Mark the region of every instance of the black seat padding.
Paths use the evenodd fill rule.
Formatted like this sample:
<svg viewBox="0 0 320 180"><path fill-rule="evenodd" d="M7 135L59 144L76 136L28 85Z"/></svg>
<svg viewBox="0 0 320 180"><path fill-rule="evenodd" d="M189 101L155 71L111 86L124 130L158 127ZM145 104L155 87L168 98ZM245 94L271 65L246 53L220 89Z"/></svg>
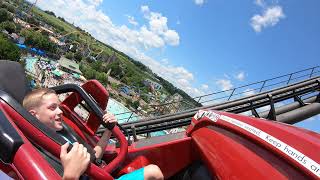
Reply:
<svg viewBox="0 0 320 180"><path fill-rule="evenodd" d="M30 88L28 87L24 69L20 63L13 61L0 60L0 90L7 92L15 99L21 104L26 93L30 91Z"/></svg>
<svg viewBox="0 0 320 180"><path fill-rule="evenodd" d="M12 163L13 157L14 159L15 154L18 149L23 143L23 141L21 137L16 131L16 130L9 121L3 112L0 110L0 156L0 160L5 163Z"/></svg>

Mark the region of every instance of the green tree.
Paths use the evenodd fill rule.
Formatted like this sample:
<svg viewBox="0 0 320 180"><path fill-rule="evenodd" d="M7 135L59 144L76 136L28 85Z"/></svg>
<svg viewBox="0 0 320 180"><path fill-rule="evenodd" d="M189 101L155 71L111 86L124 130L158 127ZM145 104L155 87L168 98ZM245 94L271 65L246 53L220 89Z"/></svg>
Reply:
<svg viewBox="0 0 320 180"><path fill-rule="evenodd" d="M15 32L19 32L24 28L19 24L15 24L16 30L15 28Z"/></svg>
<svg viewBox="0 0 320 180"><path fill-rule="evenodd" d="M0 29L4 29L10 33L10 34L16 32L16 27L14 23L9 21L4 21L6 22L2 22L0 25Z"/></svg>
<svg viewBox="0 0 320 180"><path fill-rule="evenodd" d="M6 21L12 21L13 19L11 15L10 15L6 9L2 8L0 8L0 23Z"/></svg>
<svg viewBox="0 0 320 180"><path fill-rule="evenodd" d="M9 12L14 13L15 13L15 7L12 5L7 3L6 5L7 7L6 8Z"/></svg>
<svg viewBox="0 0 320 180"><path fill-rule="evenodd" d="M37 20L33 17L28 17L26 20L28 23L38 26L40 25L39 21Z"/></svg>
<svg viewBox="0 0 320 180"><path fill-rule="evenodd" d="M140 104L139 101L135 101L133 102L132 102L131 106L136 109L138 108Z"/></svg>
<svg viewBox="0 0 320 180"><path fill-rule="evenodd" d="M48 10L44 11L46 13L55 17L56 17L55 13L51 11L46 11Z"/></svg>
<svg viewBox="0 0 320 180"><path fill-rule="evenodd" d="M125 75L124 69L126 69L122 67L119 61L114 61L116 62L111 63L106 67L109 69L111 69L111 73L109 74L113 77L117 77L115 78L122 79Z"/></svg>
<svg viewBox="0 0 320 180"><path fill-rule="evenodd" d="M74 53L74 59L78 62L80 62L81 61L83 57L81 52L80 51L76 51L78 52Z"/></svg>
<svg viewBox="0 0 320 180"><path fill-rule="evenodd" d="M100 61L96 61L92 63L91 62L91 67L97 71L101 72L102 70L102 62Z"/></svg>
<svg viewBox="0 0 320 180"><path fill-rule="evenodd" d="M57 18L64 22L66 22L64 18L63 17L59 17Z"/></svg>
<svg viewBox="0 0 320 180"><path fill-rule="evenodd" d="M146 103L147 103L151 102L149 101L149 97L145 94L142 94L141 97Z"/></svg>
<svg viewBox="0 0 320 180"><path fill-rule="evenodd" d="M78 48L78 45L73 43L72 45L73 45L71 49L70 50L71 52L76 53Z"/></svg>
<svg viewBox="0 0 320 180"><path fill-rule="evenodd" d="M97 72L96 77L97 80L105 85L107 84L107 77L106 73L102 72L104 73L101 73Z"/></svg>
<svg viewBox="0 0 320 180"><path fill-rule="evenodd" d="M65 56L67 59L71 59L71 61L74 57L74 54L71 52L67 52L65 55Z"/></svg>
<svg viewBox="0 0 320 180"><path fill-rule="evenodd" d="M0 8L4 8L13 13L15 13L15 7L10 4L6 2L0 2Z"/></svg>
<svg viewBox="0 0 320 180"><path fill-rule="evenodd" d="M111 87L114 89L118 89L120 87L115 83L111 83Z"/></svg>
<svg viewBox="0 0 320 180"><path fill-rule="evenodd" d="M34 31L30 30L22 30L21 35L25 37L26 39L25 43L28 45L35 47L39 49L40 49L51 52L51 53L55 53L57 50L57 48L55 44L50 41L48 37L43 35L39 32Z"/></svg>
<svg viewBox="0 0 320 180"><path fill-rule="evenodd" d="M95 79L96 77L96 71L93 69L89 67L85 67L87 68L83 68L82 72L83 72L84 77L87 79Z"/></svg>
<svg viewBox="0 0 320 180"><path fill-rule="evenodd" d="M5 60L7 60L18 61L20 57L20 52L18 47L13 43L4 38L1 34L0 37L0 59Z"/></svg>

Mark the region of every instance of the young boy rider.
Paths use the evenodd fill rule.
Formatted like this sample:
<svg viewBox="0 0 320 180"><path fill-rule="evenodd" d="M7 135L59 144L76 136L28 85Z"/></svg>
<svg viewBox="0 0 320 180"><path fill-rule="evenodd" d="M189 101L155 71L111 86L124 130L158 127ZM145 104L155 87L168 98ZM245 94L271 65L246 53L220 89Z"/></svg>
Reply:
<svg viewBox="0 0 320 180"><path fill-rule="evenodd" d="M59 107L60 101L54 90L43 88L34 90L25 96L23 101L23 105L26 109L28 111L40 121L50 128L54 130L58 133L63 129L62 122L62 112ZM90 155L85 147L81 144L75 142L69 153L67 150L69 143L62 145L60 155L61 162L64 169L63 179L78 179L84 173L87 168L90 161ZM137 180L141 179L163 179L163 175L159 167L155 165L149 165L143 168L142 168L120 177L119 179L133 179ZM102 157L111 135L111 130L106 129L99 141L94 148L96 158L100 158ZM106 123L113 123L117 122L115 116L109 113L105 113L102 120ZM63 138L70 142L67 138L60 134Z"/></svg>

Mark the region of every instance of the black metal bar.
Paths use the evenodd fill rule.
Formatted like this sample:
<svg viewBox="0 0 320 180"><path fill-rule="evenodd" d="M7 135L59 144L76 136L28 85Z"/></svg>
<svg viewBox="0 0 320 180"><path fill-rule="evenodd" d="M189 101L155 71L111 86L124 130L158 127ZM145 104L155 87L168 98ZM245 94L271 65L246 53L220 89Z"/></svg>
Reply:
<svg viewBox="0 0 320 180"><path fill-rule="evenodd" d="M133 139L134 139L134 142L138 141L136 130L134 125L131 126L131 127Z"/></svg>
<svg viewBox="0 0 320 180"><path fill-rule="evenodd" d="M75 84L65 84L63 85L52 87L52 89L56 91L57 94L65 93L70 92L75 92L79 93L79 94L86 103L91 110L92 111L94 111L96 115L102 118L103 114L102 110L100 108L94 101L92 97L81 87Z"/></svg>
<svg viewBox="0 0 320 180"><path fill-rule="evenodd" d="M313 67L310 74L309 78L311 78L314 71L315 67Z"/></svg>
<svg viewBox="0 0 320 180"><path fill-rule="evenodd" d="M90 112L89 108L84 104L81 102L80 101L80 105L88 112Z"/></svg>
<svg viewBox="0 0 320 180"><path fill-rule="evenodd" d="M237 88L234 88L227 101L229 101L231 98L236 89Z"/></svg>
<svg viewBox="0 0 320 180"><path fill-rule="evenodd" d="M148 126L143 126L135 127L136 132L137 131L140 131L144 129L148 129L148 128L150 129L161 126L162 127L168 128L172 126L173 125L177 124L181 124L190 123L191 118L186 118L188 119L178 119L174 121L172 121L168 123L162 123L150 125L147 127ZM102 130L102 128L100 131L99 129L99 133L104 131ZM127 128L132 128L130 127L124 127ZM130 129L128 129L129 131L130 134Z"/></svg>
<svg viewBox="0 0 320 180"><path fill-rule="evenodd" d="M287 82L288 85L291 79L292 75L291 73Z"/></svg>
<svg viewBox="0 0 320 180"><path fill-rule="evenodd" d="M179 127L186 126L190 124L190 121L187 122L181 123L179 123L173 124L169 126L163 127L165 126L154 127L149 129L137 130L137 134L142 134L154 132L159 131L170 129L176 128Z"/></svg>
<svg viewBox="0 0 320 180"><path fill-rule="evenodd" d="M270 81L284 77L288 76L289 74L285 74L287 75L283 75L273 78L272 78L265 80L252 83L242 86L236 87L238 89L246 87L253 85L263 83L261 82L265 83L266 81ZM314 66L316 67L309 68L302 70L291 73L290 74L296 74L307 71L313 68L319 68L320 66ZM212 93L205 95L194 97L195 98L209 96L214 94L221 93L228 91L230 91L230 89L228 90L217 92Z"/></svg>
<svg viewBox="0 0 320 180"><path fill-rule="evenodd" d="M301 99L299 96L295 95L294 97L294 101L299 102L300 106L304 106L305 104Z"/></svg>
<svg viewBox="0 0 320 180"><path fill-rule="evenodd" d="M253 108L253 101L252 103L251 99L249 99L251 108L251 111L254 116L258 118L260 118L260 117L255 108Z"/></svg>
<svg viewBox="0 0 320 180"><path fill-rule="evenodd" d="M270 101L270 109L269 113L267 117L267 119L274 120L276 120L276 115L275 111L274 102L273 98L271 94L268 94L268 97Z"/></svg>
<svg viewBox="0 0 320 180"><path fill-rule="evenodd" d="M260 93L264 87L264 86L266 82L267 81L264 81L259 91Z"/></svg>
<svg viewBox="0 0 320 180"><path fill-rule="evenodd" d="M130 116L126 122L130 122L129 121L131 118L133 114L133 111Z"/></svg>

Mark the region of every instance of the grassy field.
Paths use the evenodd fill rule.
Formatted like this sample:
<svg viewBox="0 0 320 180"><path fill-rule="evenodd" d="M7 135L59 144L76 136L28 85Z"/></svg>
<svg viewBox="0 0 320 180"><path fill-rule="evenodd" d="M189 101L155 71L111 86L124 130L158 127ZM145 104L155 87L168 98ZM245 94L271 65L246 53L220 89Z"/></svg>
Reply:
<svg viewBox="0 0 320 180"><path fill-rule="evenodd" d="M36 15L43 17L45 21L49 24L53 25L54 27L58 27L63 28L66 32L67 33L72 32L77 30L77 29L71 26L65 22L64 22L61 20L53 16L48 14L37 8L32 8L32 12Z"/></svg>

